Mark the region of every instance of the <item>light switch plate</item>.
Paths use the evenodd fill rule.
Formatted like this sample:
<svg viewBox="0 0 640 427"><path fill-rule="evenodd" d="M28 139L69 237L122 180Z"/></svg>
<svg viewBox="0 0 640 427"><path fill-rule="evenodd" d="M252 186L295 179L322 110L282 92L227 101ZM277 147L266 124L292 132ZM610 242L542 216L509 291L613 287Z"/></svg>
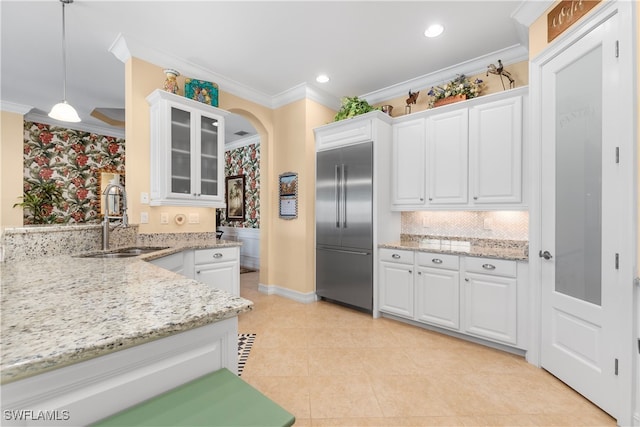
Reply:
<svg viewBox="0 0 640 427"><path fill-rule="evenodd" d="M189 213L188 218L188 222L191 224L198 224L199 222L199 213Z"/></svg>
<svg viewBox="0 0 640 427"><path fill-rule="evenodd" d="M141 192L140 195L140 203L145 204L149 204L149 194L145 192Z"/></svg>
<svg viewBox="0 0 640 427"><path fill-rule="evenodd" d="M143 224L147 224L149 220L148 213L149 212L141 212L140 215L140 223Z"/></svg>
<svg viewBox="0 0 640 427"><path fill-rule="evenodd" d="M160 215L160 223L163 224L168 224L169 220L168 213L164 212L163 211Z"/></svg>

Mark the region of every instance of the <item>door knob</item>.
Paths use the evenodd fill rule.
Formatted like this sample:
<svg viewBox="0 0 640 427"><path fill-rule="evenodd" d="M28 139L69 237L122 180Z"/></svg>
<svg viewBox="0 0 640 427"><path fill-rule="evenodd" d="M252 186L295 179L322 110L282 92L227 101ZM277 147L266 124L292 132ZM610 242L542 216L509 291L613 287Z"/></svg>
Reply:
<svg viewBox="0 0 640 427"><path fill-rule="evenodd" d="M540 257L546 259L544 260L549 260L553 257L552 256L549 251L540 251L539 254Z"/></svg>

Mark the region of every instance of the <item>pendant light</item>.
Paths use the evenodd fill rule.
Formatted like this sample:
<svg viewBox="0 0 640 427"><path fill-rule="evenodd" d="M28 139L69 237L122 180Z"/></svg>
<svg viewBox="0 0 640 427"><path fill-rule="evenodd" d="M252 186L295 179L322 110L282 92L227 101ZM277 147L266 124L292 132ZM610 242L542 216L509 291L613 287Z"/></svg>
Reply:
<svg viewBox="0 0 640 427"><path fill-rule="evenodd" d="M48 116L59 121L72 122L80 122L81 120L76 111L66 100L66 48L65 25L65 4L73 3L74 0L59 0L62 4L62 44L63 66L63 101L53 106Z"/></svg>

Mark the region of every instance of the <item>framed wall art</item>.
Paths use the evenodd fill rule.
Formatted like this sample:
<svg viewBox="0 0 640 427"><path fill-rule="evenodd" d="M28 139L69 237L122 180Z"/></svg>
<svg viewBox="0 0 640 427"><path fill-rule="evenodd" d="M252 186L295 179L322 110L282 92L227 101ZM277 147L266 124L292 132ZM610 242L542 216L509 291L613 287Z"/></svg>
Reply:
<svg viewBox="0 0 640 427"><path fill-rule="evenodd" d="M226 219L229 221L244 221L245 213L245 175L237 175L226 177L225 183L226 193Z"/></svg>
<svg viewBox="0 0 640 427"><path fill-rule="evenodd" d="M205 81L187 78L185 80L185 97L216 107L218 107L218 85L214 83Z"/></svg>
<svg viewBox="0 0 640 427"><path fill-rule="evenodd" d="M283 219L297 219L298 191L298 174L293 172L287 172L279 175L279 216Z"/></svg>

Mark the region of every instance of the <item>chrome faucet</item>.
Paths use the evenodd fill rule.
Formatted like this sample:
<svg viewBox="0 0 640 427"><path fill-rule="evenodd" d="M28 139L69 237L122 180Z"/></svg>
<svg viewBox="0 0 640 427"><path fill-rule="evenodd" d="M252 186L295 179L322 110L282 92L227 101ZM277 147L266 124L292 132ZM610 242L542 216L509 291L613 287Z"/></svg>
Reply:
<svg viewBox="0 0 640 427"><path fill-rule="evenodd" d="M102 224L103 228L102 237L102 250L109 250L110 219L115 218L120 218L120 216L111 216L110 213L111 208L110 203L110 190L116 188L120 190L121 204L121 208L122 214L120 223L115 226L121 225L124 227L128 227L127 206L127 199L126 192L123 185L116 183L109 183L106 187L103 193L105 200L104 206L105 212Z"/></svg>

